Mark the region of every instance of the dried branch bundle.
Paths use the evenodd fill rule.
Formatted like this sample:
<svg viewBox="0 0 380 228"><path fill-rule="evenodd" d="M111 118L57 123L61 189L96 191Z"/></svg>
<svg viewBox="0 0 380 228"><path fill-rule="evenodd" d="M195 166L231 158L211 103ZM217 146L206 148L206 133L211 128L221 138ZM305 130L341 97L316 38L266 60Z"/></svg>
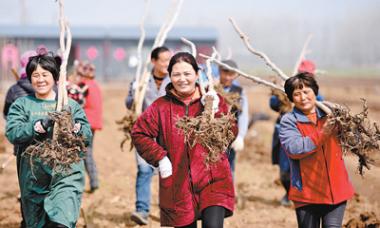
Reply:
<svg viewBox="0 0 380 228"><path fill-rule="evenodd" d="M205 156L205 164L211 164L216 162L220 160L221 156L226 150L235 137L231 129L234 122L236 121L234 116L230 113L217 118L212 118L212 101L213 103L212 97L205 97L205 108L203 112L200 116L194 117L189 117L185 116L179 119L176 124L176 127L183 131L185 137L185 141L189 143L192 148L198 143L208 150L208 152Z"/></svg>
<svg viewBox="0 0 380 228"><path fill-rule="evenodd" d="M226 115L222 115L216 119L213 107L213 96L206 95L205 99L204 110L200 116L192 117L185 116L177 120L176 127L183 131L185 137L185 141L189 143L193 148L197 142L209 151L205 154L205 164L209 165L220 160L221 156L226 150L235 137L232 131L233 124L236 122L235 116L230 112ZM214 89L214 82L211 73L211 61L209 58L206 62L208 68L207 75L209 82L209 91ZM216 54L215 50L211 58L216 58Z"/></svg>
<svg viewBox="0 0 380 228"><path fill-rule="evenodd" d="M73 124L72 120L71 111L64 110L60 112L53 112L48 115L55 121L56 125L55 128L58 130L56 131L57 137L54 139L48 139L44 141L31 145L26 149L24 153L30 156L30 162L33 171L33 164L34 158L37 158L57 172L64 172L70 170L70 167L72 164L80 162L82 158L82 153L86 151L86 147L84 143L84 137L73 133Z"/></svg>
<svg viewBox="0 0 380 228"><path fill-rule="evenodd" d="M84 143L84 138L73 133L73 127L71 111L63 110L63 107L68 105L68 98L65 84L67 75L66 69L71 46L72 36L67 21L64 17L64 4L63 0L59 0L60 16L59 25L60 23L60 49L62 53L62 63L60 67L59 83L58 88L58 98L56 110L55 112L49 113L49 115L54 121L53 133L52 138L29 146L24 153L30 155L30 161L33 168L33 159L36 157L49 166L58 172L63 172L68 171L72 163L78 163L81 159L81 153L87 150ZM65 40L65 33L66 35L66 43Z"/></svg>
<svg viewBox="0 0 380 228"><path fill-rule="evenodd" d="M371 158L371 154L379 151L380 147L379 143L380 141L380 131L378 126L376 122L371 122L368 116L368 108L366 100L362 98L363 104L363 109L360 113L356 114L352 114L349 108L327 102L325 103L332 109L332 113L337 123L339 128L339 132L338 136L340 140L342 148L344 153L350 152L354 154L358 157L358 171L362 176L365 168L369 170L370 168L370 164L375 161Z"/></svg>
<svg viewBox="0 0 380 228"><path fill-rule="evenodd" d="M127 112L125 116L120 120L116 121L116 122L119 126L119 130L123 131L124 133L124 138L120 144L120 147L123 152L124 145L129 139L130 141L130 148L128 149L132 150L133 148L133 144L131 140L131 135L133 126L136 121L138 117L134 111L132 110L127 109Z"/></svg>

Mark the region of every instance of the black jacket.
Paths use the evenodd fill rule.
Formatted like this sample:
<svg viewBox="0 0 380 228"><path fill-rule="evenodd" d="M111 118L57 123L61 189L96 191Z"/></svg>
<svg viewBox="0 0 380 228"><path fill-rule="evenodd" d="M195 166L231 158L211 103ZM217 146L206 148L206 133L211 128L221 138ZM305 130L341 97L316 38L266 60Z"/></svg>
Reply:
<svg viewBox="0 0 380 228"><path fill-rule="evenodd" d="M34 91L30 82L27 78L22 78L18 80L16 84L12 85L9 89L6 95L3 113L5 119L7 115L10 107L11 105L17 98L33 94L35 92Z"/></svg>

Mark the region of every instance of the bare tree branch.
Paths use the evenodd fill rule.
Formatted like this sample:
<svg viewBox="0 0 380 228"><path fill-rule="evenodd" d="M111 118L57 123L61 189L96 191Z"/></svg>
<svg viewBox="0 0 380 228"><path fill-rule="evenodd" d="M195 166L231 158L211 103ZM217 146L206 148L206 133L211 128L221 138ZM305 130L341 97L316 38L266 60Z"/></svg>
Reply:
<svg viewBox="0 0 380 228"><path fill-rule="evenodd" d="M296 75L298 71L299 66L302 61L305 57L308 52L307 48L312 37L312 34L309 34L305 42L299 57L294 67L292 74L292 76Z"/></svg>
<svg viewBox="0 0 380 228"><path fill-rule="evenodd" d="M283 88L273 83L262 79L256 76L253 76L241 71L241 70L234 68L226 64L222 63L222 62L204 54L200 53L199 55L204 58L209 59L217 64L226 68L237 73L242 76L246 78L250 79L255 82L259 84L261 84L270 88L279 90L283 92L285 92ZM322 109L322 110L328 114L332 113L331 112L331 110L325 105L321 102L317 101L317 106Z"/></svg>
<svg viewBox="0 0 380 228"><path fill-rule="evenodd" d="M194 57L195 59L197 56L197 50L195 44L189 40L183 37L181 37L181 41L190 46L191 48L191 53Z"/></svg>
<svg viewBox="0 0 380 228"><path fill-rule="evenodd" d="M141 74L142 64L142 49L145 38L146 33L144 28L145 20L149 11L150 5L150 0L145 0L145 7L143 16L141 20L140 27L140 31L141 33L137 48L137 61L138 59L136 70L135 79L135 83L139 83Z"/></svg>
<svg viewBox="0 0 380 228"><path fill-rule="evenodd" d="M136 113L138 115L140 115L142 111L142 107L143 101L145 94L147 85L149 81L150 75L148 71L148 67L150 62L150 56L148 56L144 66L144 69L136 90L134 99L135 103ZM166 39L168 33L173 26L177 18L183 2L183 0L177 0L179 1L174 1L174 4L176 4L175 11L171 12L171 16L169 22L163 24L158 35L157 36L153 45L152 50L155 48L163 45Z"/></svg>
<svg viewBox="0 0 380 228"><path fill-rule="evenodd" d="M60 10L59 11L60 17L59 21L60 29L60 48L62 56L62 62L60 68L60 72L58 88L58 98L56 111L61 111L63 106L68 104L68 98L66 88L65 86L67 74L67 67L68 59L70 52L72 39L72 35L67 21L64 16L64 0L59 0L59 6Z"/></svg>
<svg viewBox="0 0 380 228"><path fill-rule="evenodd" d="M260 84L264 85L270 88L277 89L284 92L283 88L273 83L262 79L256 76L250 75L236 68L230 66L221 62L221 61L216 59L211 56L208 56L204 54L201 53L198 55L217 64L237 73L242 76L251 80L252 80L257 83Z"/></svg>
<svg viewBox="0 0 380 228"><path fill-rule="evenodd" d="M285 73L273 63L265 53L256 50L250 45L249 41L249 37L242 32L237 25L233 18L229 18L230 21L235 30L243 41L249 51L254 54L258 56L264 60L266 64L267 65L281 78L285 81L288 77Z"/></svg>
<svg viewBox="0 0 380 228"><path fill-rule="evenodd" d="M189 40L183 37L181 37L181 41L190 46L192 51L192 55L194 56L195 59L197 56L197 50L195 44ZM198 70L199 79L199 83L202 96L203 95L206 93L205 90L205 82L204 82L201 74L201 70Z"/></svg>

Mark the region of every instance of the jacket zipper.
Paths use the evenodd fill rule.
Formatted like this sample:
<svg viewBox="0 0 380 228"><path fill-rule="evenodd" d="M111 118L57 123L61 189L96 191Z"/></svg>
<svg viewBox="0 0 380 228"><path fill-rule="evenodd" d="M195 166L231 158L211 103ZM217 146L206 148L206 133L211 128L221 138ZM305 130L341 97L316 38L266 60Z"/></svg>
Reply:
<svg viewBox="0 0 380 228"><path fill-rule="evenodd" d="M188 145L185 141L185 148L188 161L188 171L190 186L190 190L192 194L193 206L197 206L195 207L198 208L198 203L195 197L194 187L193 185L191 171L190 161L190 157L189 152ZM189 105L185 105L185 116L188 116L189 114Z"/></svg>

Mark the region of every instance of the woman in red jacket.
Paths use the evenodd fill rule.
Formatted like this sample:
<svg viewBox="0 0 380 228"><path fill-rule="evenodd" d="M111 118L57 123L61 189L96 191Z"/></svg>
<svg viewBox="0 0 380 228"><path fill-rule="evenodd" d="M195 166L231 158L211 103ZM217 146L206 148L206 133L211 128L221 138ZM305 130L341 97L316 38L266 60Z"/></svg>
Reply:
<svg viewBox="0 0 380 228"><path fill-rule="evenodd" d="M204 159L207 150L199 144L192 146L186 142L182 133L176 126L177 120L185 115L193 117L200 115L203 110L203 106L200 91L196 81L199 77L198 72L199 68L193 56L189 53L181 52L173 56L169 63L168 70L171 82L166 88L166 95L156 100L138 119L132 131L133 142L141 156L150 164L159 167L160 176L159 203L161 211L160 217L162 226L186 227L197 227L197 218L202 220L203 227L223 227L224 218L232 215L234 207L234 189L228 161L226 154L222 156L221 160L213 164L206 166ZM221 97L214 94L218 109L216 113L216 119L223 113L227 113L227 105ZM237 130L235 123L233 130L236 134Z"/></svg>
<svg viewBox="0 0 380 228"><path fill-rule="evenodd" d="M285 114L281 119L279 136L281 143L289 158L291 170L291 185L289 193L289 199L293 200L295 204L297 219L299 227L319 228L322 220L322 227L341 227L347 200L353 197L354 191L348 176L342 156L342 152L337 134L337 130L334 119L316 107L316 97L319 88L315 79L306 73L301 73L286 80L284 87L289 100L293 102L295 106L292 112Z"/></svg>

